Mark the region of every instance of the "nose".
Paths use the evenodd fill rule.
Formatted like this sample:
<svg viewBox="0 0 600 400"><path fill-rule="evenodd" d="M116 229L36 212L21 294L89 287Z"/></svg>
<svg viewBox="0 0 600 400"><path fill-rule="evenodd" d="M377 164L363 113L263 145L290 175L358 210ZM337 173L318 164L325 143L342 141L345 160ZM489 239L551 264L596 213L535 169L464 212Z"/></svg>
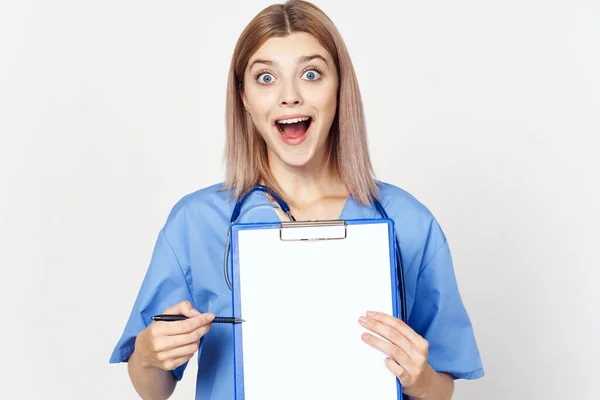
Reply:
<svg viewBox="0 0 600 400"><path fill-rule="evenodd" d="M301 94L298 89L298 88L294 82L288 82L283 84L279 102L281 106L297 106L302 104L303 102Z"/></svg>

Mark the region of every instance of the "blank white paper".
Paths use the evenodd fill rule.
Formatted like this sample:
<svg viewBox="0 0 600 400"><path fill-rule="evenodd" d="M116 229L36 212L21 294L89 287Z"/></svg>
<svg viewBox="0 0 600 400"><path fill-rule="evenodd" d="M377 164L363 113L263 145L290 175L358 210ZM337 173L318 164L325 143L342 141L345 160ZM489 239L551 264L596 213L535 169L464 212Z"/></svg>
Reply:
<svg viewBox="0 0 600 400"><path fill-rule="evenodd" d="M239 252L241 315L246 321L242 326L244 384L245 400L320 399L397 399L396 377L384 366L385 354L361 341L361 334L366 331L358 322L358 318L369 310L381 311L392 315L392 284L390 267L389 226L385 223L348 225L347 238L342 240L320 241L280 241L279 229L239 230Z"/></svg>

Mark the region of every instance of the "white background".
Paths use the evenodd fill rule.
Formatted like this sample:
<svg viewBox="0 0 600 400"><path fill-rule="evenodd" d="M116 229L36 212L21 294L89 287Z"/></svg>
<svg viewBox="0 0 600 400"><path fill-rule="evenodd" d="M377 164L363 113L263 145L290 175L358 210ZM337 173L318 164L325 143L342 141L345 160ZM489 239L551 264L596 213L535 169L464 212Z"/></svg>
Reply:
<svg viewBox="0 0 600 400"><path fill-rule="evenodd" d="M600 237L598 136L600 129L600 5L599 1L374 1L350 3L331 0L316 2L338 26L351 52L363 94L372 154L378 177L408 190L431 209L448 235L463 298L472 318L487 374L481 381L457 382L455 399L598 399L599 355L598 245ZM112 399L136 398L124 365L108 365L108 357L120 335L147 266L156 236L173 204L185 194L223 179L225 81L235 41L249 20L270 1L3 1L0 8L0 295L2 301L0 362L1 398ZM195 358L173 399L192 399L194 391Z"/></svg>

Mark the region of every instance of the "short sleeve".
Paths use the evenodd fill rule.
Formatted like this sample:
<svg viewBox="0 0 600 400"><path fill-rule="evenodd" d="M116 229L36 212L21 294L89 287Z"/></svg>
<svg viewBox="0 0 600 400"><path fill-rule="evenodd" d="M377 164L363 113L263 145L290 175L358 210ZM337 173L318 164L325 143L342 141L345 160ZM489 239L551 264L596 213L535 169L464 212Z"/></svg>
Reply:
<svg viewBox="0 0 600 400"><path fill-rule="evenodd" d="M158 236L149 266L121 337L113 351L110 359L110 363L126 362L134 351L136 336L152 322L151 317L162 312L169 307L187 299L193 304L190 288L175 254L165 235L164 230L161 230ZM181 379L187 363L172 371L177 380Z"/></svg>
<svg viewBox="0 0 600 400"><path fill-rule="evenodd" d="M433 241L436 245L420 270L416 286L415 301L409 319L409 325L429 342L429 363L435 371L449 374L454 379L476 379L485 375L471 322L460 296L450 251L448 244L438 225L434 223L434 232L429 234L437 236Z"/></svg>

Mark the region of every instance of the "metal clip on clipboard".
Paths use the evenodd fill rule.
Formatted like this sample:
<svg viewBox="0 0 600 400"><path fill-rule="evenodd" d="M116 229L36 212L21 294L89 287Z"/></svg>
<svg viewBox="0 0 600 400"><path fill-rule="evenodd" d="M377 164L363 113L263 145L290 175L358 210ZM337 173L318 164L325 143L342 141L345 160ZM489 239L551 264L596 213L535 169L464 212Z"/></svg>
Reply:
<svg viewBox="0 0 600 400"><path fill-rule="evenodd" d="M311 241L334 240L342 240L347 238L347 223L343 220L322 220L320 221L312 220L310 221L286 221L281 223L280 228L280 241Z"/></svg>
<svg viewBox="0 0 600 400"><path fill-rule="evenodd" d="M313 220L309 221L285 221L280 223L279 234L280 241L310 241L339 240L346 239L347 235L347 223L343 220L324 220L320 221ZM229 289L232 290L232 285L230 280L228 267L229 251L229 246L231 238L230 229L227 236L223 265L223 271L225 280Z"/></svg>

